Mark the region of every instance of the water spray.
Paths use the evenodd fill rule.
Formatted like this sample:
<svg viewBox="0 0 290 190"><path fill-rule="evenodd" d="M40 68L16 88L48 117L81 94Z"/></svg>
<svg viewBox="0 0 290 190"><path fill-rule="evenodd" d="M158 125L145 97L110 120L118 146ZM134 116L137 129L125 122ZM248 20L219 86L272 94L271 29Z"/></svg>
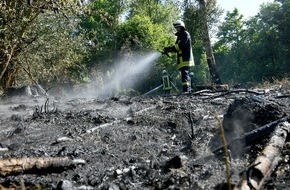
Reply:
<svg viewBox="0 0 290 190"><path fill-rule="evenodd" d="M117 62L115 63L115 67L113 69L114 72L112 77L110 78L110 82L106 83L101 90L102 91L99 91L97 95L103 97L112 97L118 85L121 85L129 81L130 85L136 84L137 80L135 80L137 74L138 75L138 81L139 83L142 79L140 74L151 69L153 65L152 62L153 62L159 58L162 54L161 52L153 52L142 55L134 55L128 59L128 58Z"/></svg>

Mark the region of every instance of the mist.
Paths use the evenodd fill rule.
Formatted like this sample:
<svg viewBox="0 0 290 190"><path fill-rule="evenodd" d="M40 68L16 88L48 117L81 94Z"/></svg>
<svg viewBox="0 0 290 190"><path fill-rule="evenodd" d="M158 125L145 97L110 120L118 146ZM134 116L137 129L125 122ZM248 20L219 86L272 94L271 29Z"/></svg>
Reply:
<svg viewBox="0 0 290 190"><path fill-rule="evenodd" d="M134 87L135 84L144 82L143 72L149 72L155 66L154 61L158 59L162 54L155 51L156 52L151 52L143 54L137 53L133 54L133 56L115 61L112 68L108 68L110 71L110 73L102 83L102 85L99 85L94 82L87 84L86 88L76 96L86 97L97 98L109 98L118 95L119 90L128 90Z"/></svg>

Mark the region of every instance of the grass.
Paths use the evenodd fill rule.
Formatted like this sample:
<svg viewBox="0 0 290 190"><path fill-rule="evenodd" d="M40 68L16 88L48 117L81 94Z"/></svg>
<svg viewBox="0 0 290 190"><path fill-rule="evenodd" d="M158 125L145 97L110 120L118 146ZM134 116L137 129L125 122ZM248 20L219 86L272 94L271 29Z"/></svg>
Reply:
<svg viewBox="0 0 290 190"><path fill-rule="evenodd" d="M230 163L230 157L228 151L227 144L224 132L224 129L221 121L220 118L219 119L217 112L214 116L215 118L218 122L219 127L220 131L220 135L224 148L225 159L226 173L227 178L228 190L232 190L231 182L231 178Z"/></svg>

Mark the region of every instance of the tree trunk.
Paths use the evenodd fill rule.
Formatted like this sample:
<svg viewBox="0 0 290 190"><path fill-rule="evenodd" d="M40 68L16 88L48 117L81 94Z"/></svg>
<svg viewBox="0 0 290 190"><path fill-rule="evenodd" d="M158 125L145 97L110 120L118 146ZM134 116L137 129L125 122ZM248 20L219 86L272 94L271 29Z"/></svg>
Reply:
<svg viewBox="0 0 290 190"><path fill-rule="evenodd" d="M202 24L203 38L203 42L206 53L207 61L211 77L212 84L214 85L218 84L218 85L222 84L220 77L217 71L216 66L215 60L211 44L211 42L208 28L207 17L206 5L205 0L198 0L199 3L202 10L203 20Z"/></svg>
<svg viewBox="0 0 290 190"><path fill-rule="evenodd" d="M9 82L11 82L12 81L8 79L9 75L11 75L8 68L9 68L10 63L11 65L13 54L14 56L14 51L16 47L16 45L14 45L11 49L8 55L2 54L1 55L1 60L3 60L3 64L1 64L0 71L0 80L1 86L4 91L6 91L7 87L9 87Z"/></svg>
<svg viewBox="0 0 290 190"><path fill-rule="evenodd" d="M6 72L5 84L5 88L6 90L10 87L16 84L16 76L17 76L19 71L19 67L14 65L15 64L11 64L12 66L12 68L11 69L7 69Z"/></svg>

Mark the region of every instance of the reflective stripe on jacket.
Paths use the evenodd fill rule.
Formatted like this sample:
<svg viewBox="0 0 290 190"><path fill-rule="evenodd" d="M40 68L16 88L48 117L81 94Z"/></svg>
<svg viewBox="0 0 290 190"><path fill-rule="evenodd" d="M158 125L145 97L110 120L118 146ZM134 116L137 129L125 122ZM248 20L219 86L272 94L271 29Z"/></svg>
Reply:
<svg viewBox="0 0 290 190"><path fill-rule="evenodd" d="M179 69L183 67L190 67L195 65L194 62L193 56L191 43L191 39L190 35L187 31L183 30L183 31L178 32L175 34L177 37L176 41L175 46L174 46L177 52L177 68Z"/></svg>

